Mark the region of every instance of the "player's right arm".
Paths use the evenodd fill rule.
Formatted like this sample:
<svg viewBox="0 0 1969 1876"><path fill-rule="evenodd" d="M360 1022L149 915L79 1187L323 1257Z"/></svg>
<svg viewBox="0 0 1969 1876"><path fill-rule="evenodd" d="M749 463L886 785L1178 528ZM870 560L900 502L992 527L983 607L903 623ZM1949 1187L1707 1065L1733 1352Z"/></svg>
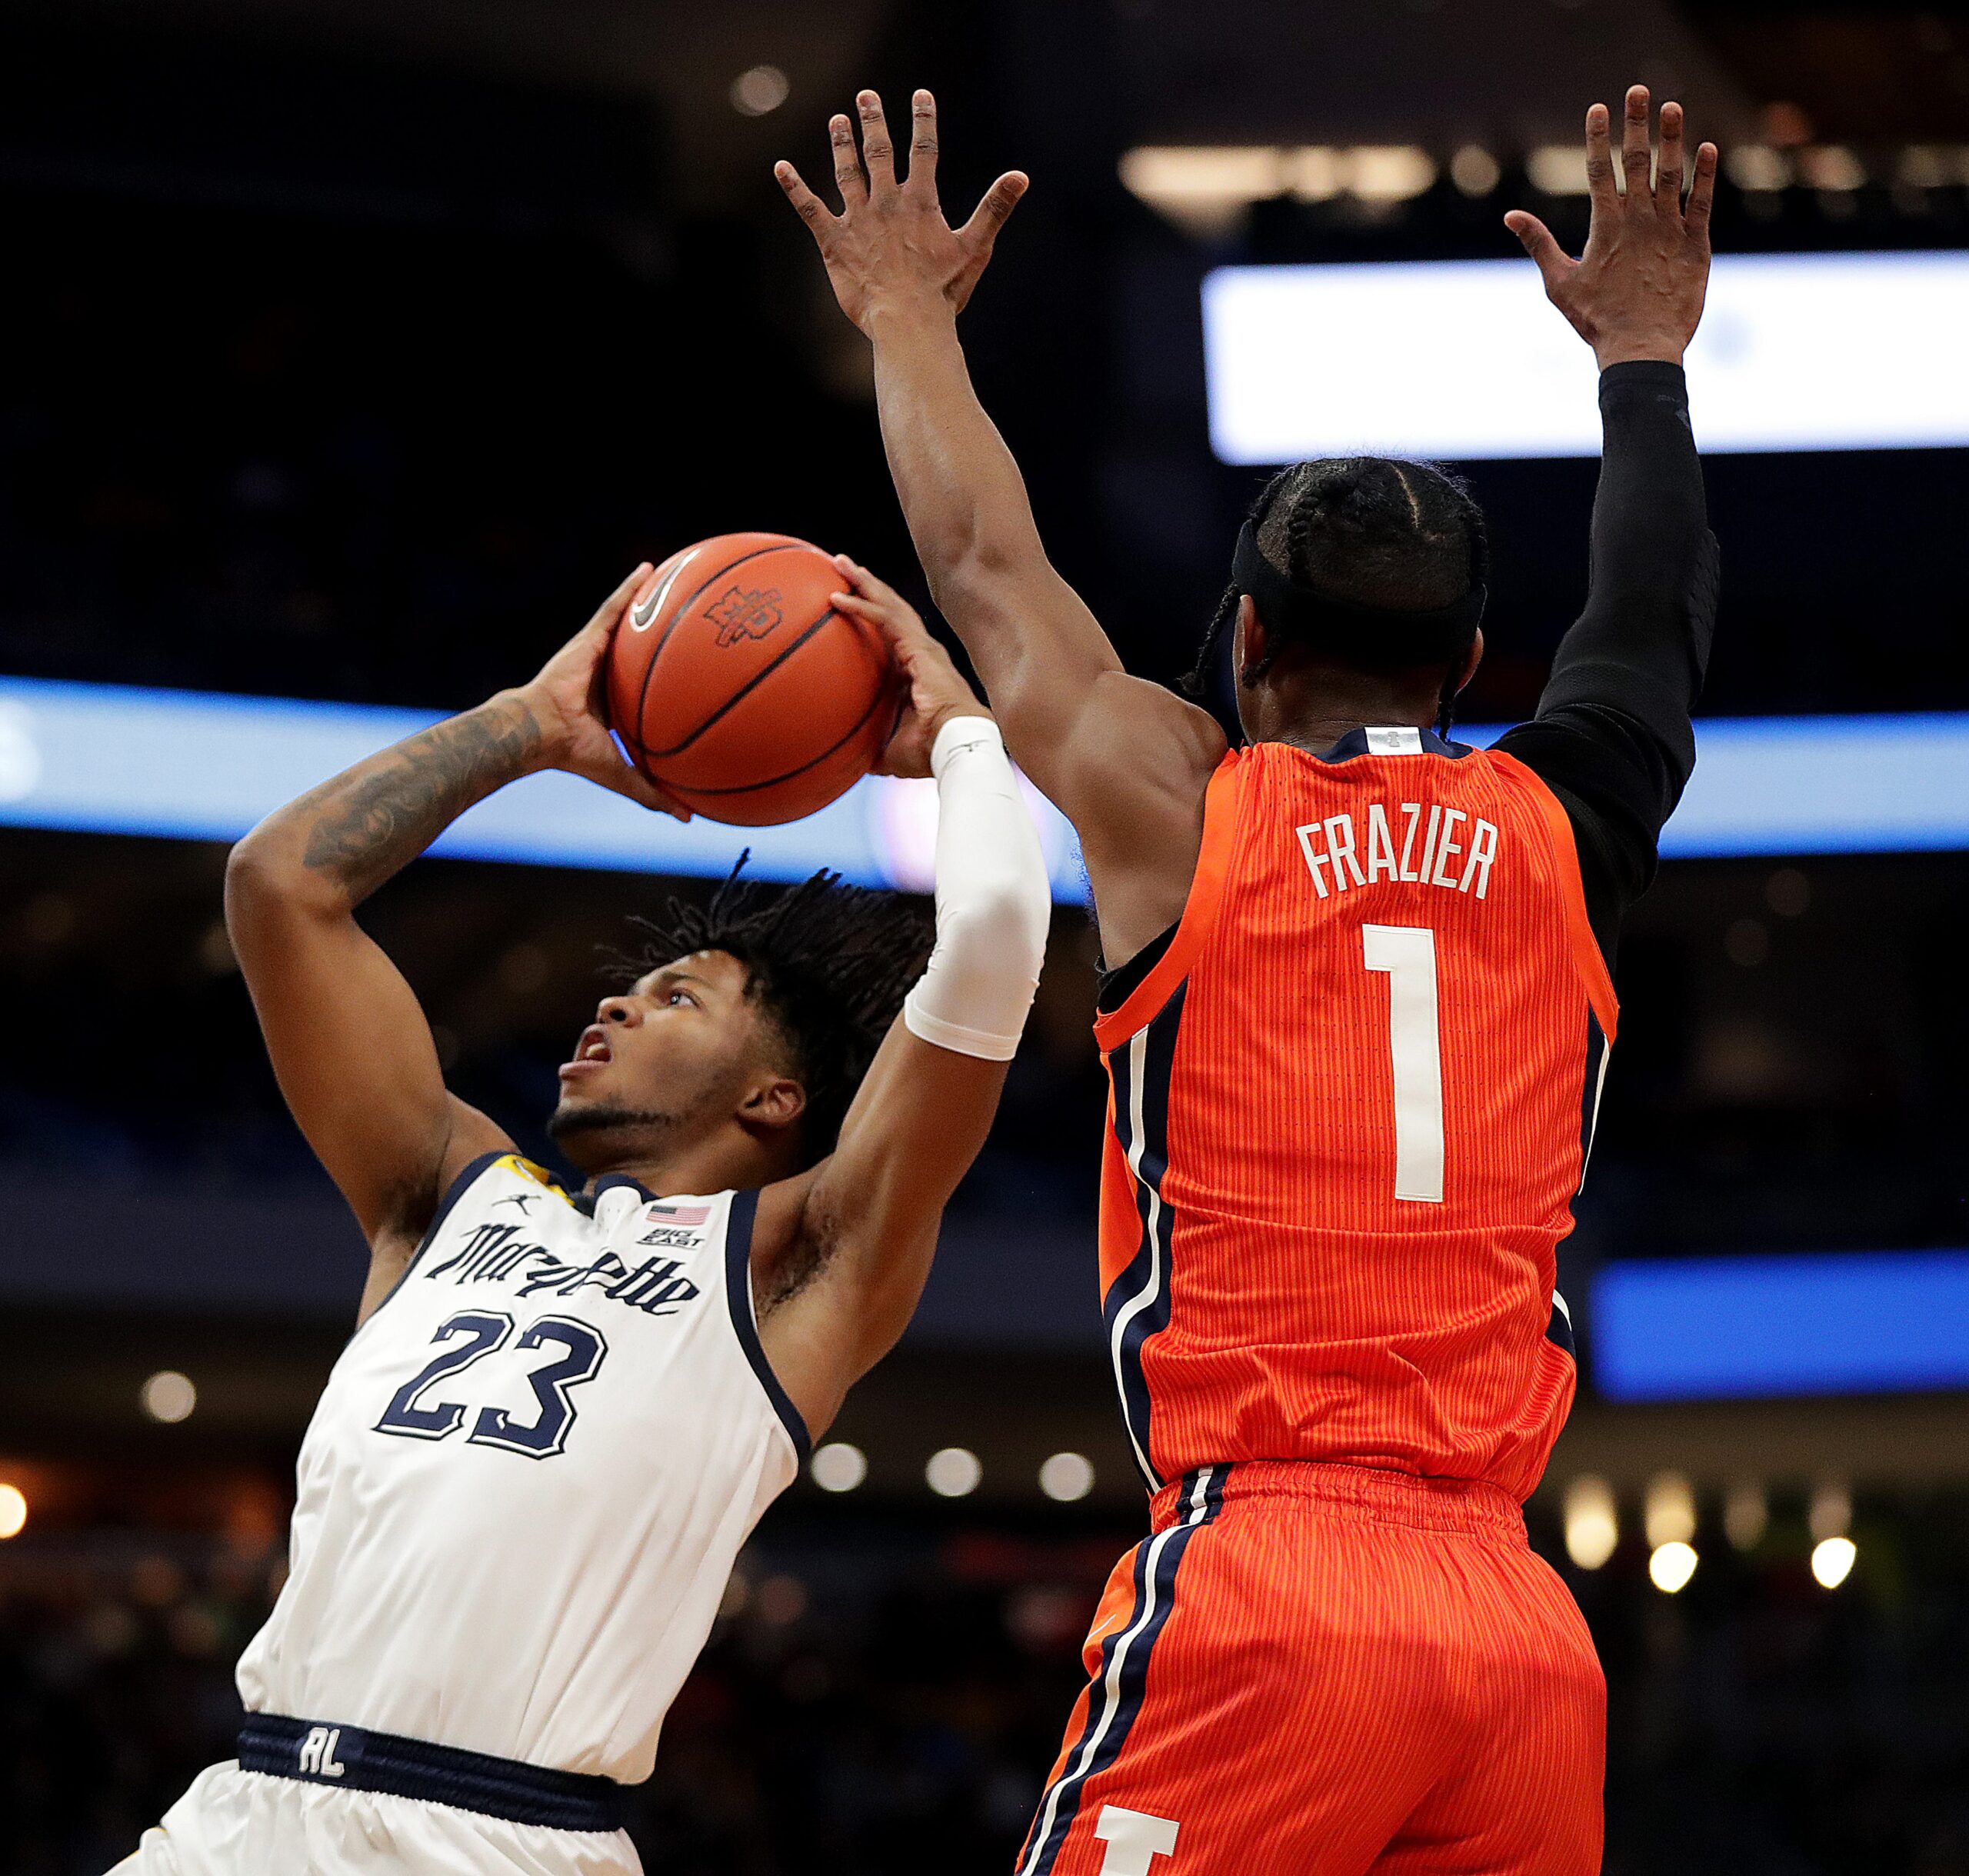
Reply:
<svg viewBox="0 0 1969 1876"><path fill-rule="evenodd" d="M908 684L908 701L885 760L885 773L935 777L938 805L935 858L936 942L929 962L891 1025L842 1122L834 1152L811 1171L761 1192L752 1245L762 1343L775 1371L815 1438L832 1419L848 1390L904 1333L927 1281L945 1205L984 1143L1042 969L1051 906L1046 866L998 728L911 608L882 582L843 559L844 591L835 603L883 632Z"/></svg>
<svg viewBox="0 0 1969 1876"><path fill-rule="evenodd" d="M511 1145L491 1120L448 1092L429 1025L409 984L355 919L358 907L470 807L520 776L555 766L582 774L653 807L676 811L621 762L591 705L602 655L645 568L639 568L531 683L440 723L357 765L268 817L232 850L225 878L226 921L282 1092L303 1134L353 1210L372 1251L361 1311L365 1317L400 1274L453 1178L475 1157Z"/></svg>
<svg viewBox="0 0 1969 1876"><path fill-rule="evenodd" d="M955 325L1027 180L1016 172L1000 178L961 230L948 226L936 198L937 119L929 93L915 93L908 174L900 182L879 98L866 91L858 96L862 144L845 115L829 126L843 213L832 215L785 162L777 177L815 238L841 308L874 343L879 412L888 459L915 546L938 605L970 653L1014 758L1080 832L1110 964L1118 964L1180 916L1201 843L1204 791L1227 745L1214 718L1161 686L1129 676L1094 615L1048 559L1018 466L972 387Z"/></svg>
<svg viewBox="0 0 1969 1876"><path fill-rule="evenodd" d="M1538 218L1516 211L1505 218L1541 270L1549 297L1597 353L1606 443L1592 525L1591 585L1585 608L1561 644L1534 721L1511 731L1499 745L1531 766L1560 797L1573 821L1595 928L1608 949L1621 913L1653 878L1659 835L1695 764L1691 713L1705 673L1716 612L1717 557L1690 419L1681 359L1701 316L1711 262L1709 222L1717 162L1713 145L1700 145L1685 205L1683 114L1678 104L1662 105L1658 167L1651 183L1649 94L1638 85L1627 93L1621 152L1627 190L1617 190L1611 122L1604 106L1593 106L1585 132L1592 221L1583 259L1571 261Z"/></svg>

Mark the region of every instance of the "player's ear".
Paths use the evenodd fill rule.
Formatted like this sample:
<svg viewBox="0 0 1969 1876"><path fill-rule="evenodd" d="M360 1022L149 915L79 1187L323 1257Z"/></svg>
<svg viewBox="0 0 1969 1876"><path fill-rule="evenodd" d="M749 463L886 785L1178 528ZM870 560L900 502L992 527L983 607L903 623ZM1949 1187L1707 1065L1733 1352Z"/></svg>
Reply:
<svg viewBox="0 0 1969 1876"><path fill-rule="evenodd" d="M1471 681L1481 661L1485 648L1484 635L1480 628L1474 634L1471 645L1464 655L1454 687L1455 694L1460 694Z"/></svg>
<svg viewBox="0 0 1969 1876"><path fill-rule="evenodd" d="M1239 597L1234 636L1234 661L1239 683L1247 685L1254 682L1266 665L1270 648L1264 625L1257 611L1254 598L1248 593Z"/></svg>
<svg viewBox="0 0 1969 1876"><path fill-rule="evenodd" d="M795 1124L808 1105L805 1093L799 1082L787 1076L765 1072L750 1085L739 1102L737 1117L744 1125L776 1132Z"/></svg>

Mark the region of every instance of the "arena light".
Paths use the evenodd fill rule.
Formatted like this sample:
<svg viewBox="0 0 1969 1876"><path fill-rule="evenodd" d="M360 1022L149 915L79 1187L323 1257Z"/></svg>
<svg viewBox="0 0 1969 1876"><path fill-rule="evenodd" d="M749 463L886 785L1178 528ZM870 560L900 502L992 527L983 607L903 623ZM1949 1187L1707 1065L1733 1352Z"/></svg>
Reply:
<svg viewBox="0 0 1969 1876"><path fill-rule="evenodd" d="M1910 145L1903 149L1896 171L1896 180L1905 186L1921 188L1940 188L1969 184L1969 146Z"/></svg>
<svg viewBox="0 0 1969 1876"><path fill-rule="evenodd" d="M1606 1265L1594 1280L1589 1317L1594 1381L1601 1394L1616 1401L1794 1397L1957 1388L1969 1386L1969 1250L1624 1260Z"/></svg>
<svg viewBox="0 0 1969 1876"><path fill-rule="evenodd" d="M1437 164L1424 149L1414 145L1361 146L1349 152L1348 190L1363 202L1391 202L1411 199L1426 192L1434 183L1438 173Z"/></svg>
<svg viewBox="0 0 1969 1876"><path fill-rule="evenodd" d="M1281 195L1288 188L1288 154L1275 147L1143 146L1125 152L1120 162L1120 178L1130 193L1178 225L1198 235L1218 234L1230 228L1253 202Z"/></svg>
<svg viewBox="0 0 1969 1876"><path fill-rule="evenodd" d="M431 711L0 677L0 825L231 841L278 806L378 749L437 720ZM1969 850L1969 714L1704 720L1697 725L1698 767L1662 842L1668 858L1705 858ZM934 785L871 778L818 815L785 827L740 831L701 820L685 827L575 778L556 774L528 778L471 810L434 846L439 856L691 876L722 876L745 848L755 877L790 881L831 865L855 883L928 889L937 821ZM1029 786L1027 791L1057 900L1081 903L1085 879L1071 828ZM66 931L73 909L53 901L26 914ZM1497 726L1458 726L1458 736L1482 745L1500 733ZM215 939L208 967L226 962Z"/></svg>
<svg viewBox="0 0 1969 1876"><path fill-rule="evenodd" d="M185 1375L175 1371L161 1371L148 1377L140 1391L140 1405L149 1418L163 1424L178 1424L189 1418L196 1408L198 1397L195 1385Z"/></svg>
<svg viewBox="0 0 1969 1876"><path fill-rule="evenodd" d="M1525 162L1527 177L1534 188L1548 195L1586 195L1590 189L1584 149L1578 143L1538 145L1527 153Z"/></svg>
<svg viewBox="0 0 1969 1876"><path fill-rule="evenodd" d="M1849 1575L1857 1559L1857 1548L1851 1540L1843 1536L1824 1539L1815 1545L1811 1556L1811 1566L1814 1579L1827 1591L1838 1588Z"/></svg>
<svg viewBox="0 0 1969 1876"><path fill-rule="evenodd" d="M1868 179L1865 168L1853 150L1841 145L1827 145L1800 151L1798 158L1800 178L1810 187L1822 191L1836 193L1850 193L1864 187Z"/></svg>
<svg viewBox="0 0 1969 1876"><path fill-rule="evenodd" d="M1578 1568L1589 1571L1598 1570L1610 1559L1618 1545L1619 1532L1617 1503L1611 1486L1603 1478L1586 1474L1569 1481L1563 1501L1564 1540L1569 1558Z"/></svg>
<svg viewBox="0 0 1969 1876"><path fill-rule="evenodd" d="M1346 192L1348 170L1344 152L1328 146L1304 146L1284 154L1284 178L1294 201L1315 205L1331 201Z"/></svg>
<svg viewBox="0 0 1969 1876"><path fill-rule="evenodd" d="M1046 1497L1057 1502L1074 1502L1086 1498L1092 1491L1095 1481L1094 1468L1090 1461L1079 1453L1064 1451L1051 1454L1041 1467L1038 1476L1041 1490Z"/></svg>
<svg viewBox="0 0 1969 1876"><path fill-rule="evenodd" d="M1428 191L1438 175L1436 160L1419 145L1364 145L1346 148L1311 145L1144 145L1128 150L1119 160L1119 178L1133 195L1168 220L1191 233L1208 237L1227 232L1256 202L1288 196L1302 202L1320 203L1345 194L1370 203L1394 203L1411 199Z"/></svg>
<svg viewBox="0 0 1969 1876"><path fill-rule="evenodd" d="M1644 1526L1650 1545L1656 1548L1674 1543L1689 1544L1695 1534L1697 1523L1693 1488L1685 1475L1670 1471L1657 1475L1648 1484L1644 1500Z"/></svg>
<svg viewBox="0 0 1969 1876"><path fill-rule="evenodd" d="M27 1523L29 1508L26 1496L18 1486L10 1483L0 1483L0 1541L17 1537Z"/></svg>
<svg viewBox="0 0 1969 1876"><path fill-rule="evenodd" d="M1852 1503L1850 1488L1838 1480L1821 1481L1813 1492L1808 1514L1808 1528L1813 1538L1820 1541L1848 1535L1852 1517Z"/></svg>
<svg viewBox="0 0 1969 1876"><path fill-rule="evenodd" d="M1667 1594L1679 1594L1693 1578L1699 1561L1698 1554L1687 1542L1670 1541L1657 1546L1651 1554L1649 1568L1650 1578L1657 1589Z"/></svg>
<svg viewBox="0 0 1969 1876"><path fill-rule="evenodd" d="M941 1449L931 1457L925 1467L925 1479L931 1489L939 1496L952 1498L965 1497L975 1491L981 1479L983 1466L975 1454L968 1449L954 1447Z"/></svg>
<svg viewBox="0 0 1969 1876"><path fill-rule="evenodd" d="M1731 1548L1743 1554L1755 1551L1762 1542L1770 1525L1769 1498L1761 1482L1754 1480L1739 1480L1732 1484L1726 1494L1724 1511L1724 1529Z"/></svg>
<svg viewBox="0 0 1969 1876"><path fill-rule="evenodd" d="M1594 456L1601 445L1592 354L1544 302L1538 272L1523 259L1494 261L1225 267L1208 275L1203 288L1205 358L1212 448L1228 464L1265 466L1306 457L1367 453L1462 459ZM1716 259L1704 324L1687 356L1695 433L1707 453L1947 447L1969 445L1969 375L1959 368L1961 334L1969 327L1969 253L1730 255ZM1821 152L1822 173L1849 180L1852 168Z"/></svg>
<svg viewBox="0 0 1969 1876"><path fill-rule="evenodd" d="M1471 144L1459 148L1453 155L1449 167L1451 180L1461 195L1476 199L1487 196L1495 190L1502 179L1502 168L1491 152L1480 145Z"/></svg>
<svg viewBox="0 0 1969 1876"><path fill-rule="evenodd" d="M787 75L778 66L762 63L747 69L734 79L728 94L734 110L749 118L768 115L785 102L791 88Z"/></svg>
<svg viewBox="0 0 1969 1876"><path fill-rule="evenodd" d="M868 1462L864 1452L857 1446L846 1441L834 1441L821 1445L813 1453L809 1468L813 1481L821 1489L835 1494L853 1491L863 1484L868 1476Z"/></svg>
<svg viewBox="0 0 1969 1876"><path fill-rule="evenodd" d="M1752 143L1734 146L1724 158L1724 174L1737 188L1749 192L1767 192L1781 190L1790 185L1793 173L1791 160L1784 152L1771 145Z"/></svg>

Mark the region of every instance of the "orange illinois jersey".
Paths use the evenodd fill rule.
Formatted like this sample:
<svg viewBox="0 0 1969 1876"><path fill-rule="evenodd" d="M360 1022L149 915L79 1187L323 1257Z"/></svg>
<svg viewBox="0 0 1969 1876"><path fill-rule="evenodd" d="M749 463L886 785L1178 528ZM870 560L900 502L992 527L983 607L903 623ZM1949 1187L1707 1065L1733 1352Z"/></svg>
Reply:
<svg viewBox="0 0 1969 1876"><path fill-rule="evenodd" d="M1166 949L1095 1028L1111 1081L1100 1221L1107 1343L1135 1458L1152 1489L1204 1466L1251 1459L1335 1461L1491 1482L1523 1500L1538 1482L1576 1383L1568 1316L1555 1288L1555 1255L1583 1178L1617 1008L1588 921L1571 826L1557 798L1515 759L1403 728L1356 731L1323 756L1271 742L1229 752L1209 785L1201 852L1184 913Z"/></svg>

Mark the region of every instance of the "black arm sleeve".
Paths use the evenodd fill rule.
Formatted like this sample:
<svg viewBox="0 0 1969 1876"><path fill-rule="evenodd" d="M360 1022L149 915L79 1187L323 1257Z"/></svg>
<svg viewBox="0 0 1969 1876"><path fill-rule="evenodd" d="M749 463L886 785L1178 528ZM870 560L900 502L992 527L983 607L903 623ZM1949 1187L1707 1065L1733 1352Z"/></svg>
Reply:
<svg viewBox="0 0 1969 1876"><path fill-rule="evenodd" d="M1654 877L1661 830L1678 801L1696 759L1691 715L1706 671L1714 625L1718 578L1717 544L1707 527L1704 488L1680 365L1636 361L1609 367L1600 380L1604 452L1592 521L1590 589L1585 609L1561 642L1534 719L1510 731L1498 743L1543 778L1565 808L1574 829L1590 918L1610 967L1621 918Z"/></svg>

